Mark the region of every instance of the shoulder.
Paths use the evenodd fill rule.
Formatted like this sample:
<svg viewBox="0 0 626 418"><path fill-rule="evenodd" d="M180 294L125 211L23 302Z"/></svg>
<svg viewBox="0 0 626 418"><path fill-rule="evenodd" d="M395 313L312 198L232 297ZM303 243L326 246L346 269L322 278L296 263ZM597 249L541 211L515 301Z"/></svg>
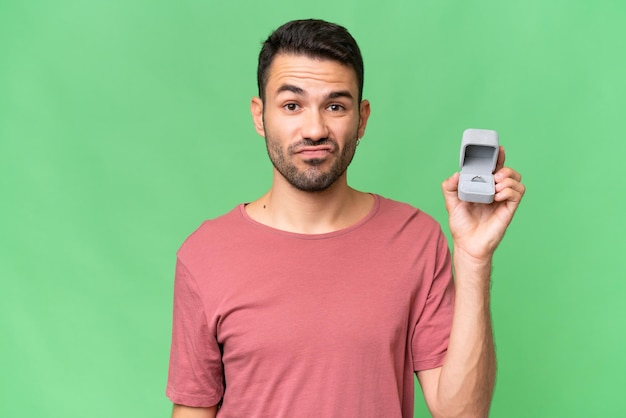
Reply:
<svg viewBox="0 0 626 418"><path fill-rule="evenodd" d="M218 217L203 221L199 227L188 236L182 244L177 253L180 259L186 256L192 256L198 253L204 253L213 246L218 245L223 242L244 225L242 214L242 203L230 211Z"/></svg>
<svg viewBox="0 0 626 418"><path fill-rule="evenodd" d="M410 204L391 199L376 194L376 196L379 202L379 217L384 221L395 223L404 223L409 224L423 228L441 230L439 223L430 215L416 207Z"/></svg>

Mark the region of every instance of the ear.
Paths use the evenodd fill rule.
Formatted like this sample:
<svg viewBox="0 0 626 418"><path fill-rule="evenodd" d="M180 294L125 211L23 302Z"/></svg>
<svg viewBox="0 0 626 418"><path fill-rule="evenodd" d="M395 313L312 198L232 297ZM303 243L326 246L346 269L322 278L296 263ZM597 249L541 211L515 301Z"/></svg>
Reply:
<svg viewBox="0 0 626 418"><path fill-rule="evenodd" d="M258 97L253 97L251 101L250 108L256 132L263 137L265 137L265 134L263 118L263 104L262 100Z"/></svg>
<svg viewBox="0 0 626 418"><path fill-rule="evenodd" d="M358 130L358 138L362 138L364 136L366 127L370 114L370 104L368 100L363 100L360 104L360 118Z"/></svg>

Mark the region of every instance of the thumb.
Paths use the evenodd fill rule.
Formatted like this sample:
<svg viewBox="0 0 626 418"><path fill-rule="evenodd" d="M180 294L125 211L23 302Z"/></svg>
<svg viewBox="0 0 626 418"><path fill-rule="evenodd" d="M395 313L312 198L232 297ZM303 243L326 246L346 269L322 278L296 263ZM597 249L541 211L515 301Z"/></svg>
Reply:
<svg viewBox="0 0 626 418"><path fill-rule="evenodd" d="M454 207L459 203L458 194L458 186L460 174L459 172L455 172L452 176L443 181L441 186L445 201L446 207L448 211Z"/></svg>
<svg viewBox="0 0 626 418"><path fill-rule="evenodd" d="M441 186L444 193L444 194L451 193L456 193L458 189L459 178L460 174L459 172L455 172L452 176L443 181L443 182Z"/></svg>

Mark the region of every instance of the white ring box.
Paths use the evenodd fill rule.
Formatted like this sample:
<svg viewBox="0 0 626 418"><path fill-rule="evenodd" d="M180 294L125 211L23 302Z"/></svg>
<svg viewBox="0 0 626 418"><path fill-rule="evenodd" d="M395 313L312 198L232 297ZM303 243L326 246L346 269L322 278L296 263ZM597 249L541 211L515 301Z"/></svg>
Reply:
<svg viewBox="0 0 626 418"><path fill-rule="evenodd" d="M488 204L493 202L495 193L495 183L493 174L495 170L499 151L499 145L498 134L495 130L473 129L466 129L463 134L460 156L460 162L461 170L458 188L458 197L463 201Z"/></svg>

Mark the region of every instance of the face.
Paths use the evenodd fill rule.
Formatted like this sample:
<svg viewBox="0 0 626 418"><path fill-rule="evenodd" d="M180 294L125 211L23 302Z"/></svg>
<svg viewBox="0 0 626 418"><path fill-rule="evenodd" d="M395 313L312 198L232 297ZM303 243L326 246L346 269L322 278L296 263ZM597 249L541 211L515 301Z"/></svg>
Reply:
<svg viewBox="0 0 626 418"><path fill-rule="evenodd" d="M265 138L268 153L275 169L275 178L286 181L292 186L302 191L313 192L325 190L338 181L345 181L346 170L354 155L358 138L363 136L369 113L369 104L366 100L358 104L358 86L354 70L336 61L315 59L300 55L279 54L274 59L269 69L264 103L260 98L253 98L251 108L257 132Z"/></svg>

